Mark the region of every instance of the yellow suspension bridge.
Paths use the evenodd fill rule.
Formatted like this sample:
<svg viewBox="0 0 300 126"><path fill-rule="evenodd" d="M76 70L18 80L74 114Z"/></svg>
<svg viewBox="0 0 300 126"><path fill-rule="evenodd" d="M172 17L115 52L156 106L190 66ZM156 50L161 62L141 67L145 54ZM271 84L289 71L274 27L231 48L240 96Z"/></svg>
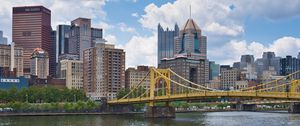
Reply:
<svg viewBox="0 0 300 126"><path fill-rule="evenodd" d="M219 90L208 88L200 84L197 84L186 79L180 76L176 73L170 69L161 69L151 68L149 72L142 81L138 83L136 87L131 89L130 92L123 97L119 99L115 99L107 102L110 104L121 104L144 103L149 103L149 106L154 106L154 102L166 102L182 100L201 99L211 97L242 97L253 98L276 99L300 100L300 81L299 79L300 71L295 72L284 77L265 83L254 86L236 90L227 91ZM148 76L150 76L150 88L143 84L143 83Z"/></svg>

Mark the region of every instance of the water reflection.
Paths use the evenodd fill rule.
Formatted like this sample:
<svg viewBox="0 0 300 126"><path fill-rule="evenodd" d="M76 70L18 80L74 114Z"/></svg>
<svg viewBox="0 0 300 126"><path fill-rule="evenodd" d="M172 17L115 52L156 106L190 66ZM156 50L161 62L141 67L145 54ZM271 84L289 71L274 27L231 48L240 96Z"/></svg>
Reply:
<svg viewBox="0 0 300 126"><path fill-rule="evenodd" d="M269 113L247 112L214 112L212 113L181 113L176 115L176 118L172 119L146 119L141 115L122 115L118 116L112 115L89 115L67 116L38 116L16 117L0 117L0 126L202 126L206 125L219 126L246 126L269 125L275 126L288 125L300 125L300 114L276 113Z"/></svg>

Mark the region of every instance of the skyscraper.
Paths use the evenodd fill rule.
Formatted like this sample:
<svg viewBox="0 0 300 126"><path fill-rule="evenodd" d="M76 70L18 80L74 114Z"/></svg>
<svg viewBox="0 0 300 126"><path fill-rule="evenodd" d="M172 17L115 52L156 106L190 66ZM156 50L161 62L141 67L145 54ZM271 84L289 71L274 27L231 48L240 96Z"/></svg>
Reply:
<svg viewBox="0 0 300 126"><path fill-rule="evenodd" d="M4 32L0 31L0 44L7 44L7 38L5 37L3 37L3 33Z"/></svg>
<svg viewBox="0 0 300 126"><path fill-rule="evenodd" d="M298 59L295 57L290 56L286 56L286 58L281 58L280 61L280 75L284 76L290 74L299 70L300 70L300 59ZM299 73L298 75L297 73L298 77L300 77Z"/></svg>
<svg viewBox="0 0 300 126"><path fill-rule="evenodd" d="M280 71L280 57L276 57L276 56L274 52L263 52L262 58L258 58L255 62L256 70L259 78L261 78L263 73L263 71L267 70L271 70L269 69L271 66L272 70L274 67L274 69L277 73L279 76Z"/></svg>
<svg viewBox="0 0 300 126"><path fill-rule="evenodd" d="M201 30L197 24L195 23L193 19L188 19L186 23L185 23L183 27L180 31L179 36L175 38L175 42L174 49L175 57L187 57L191 59L202 60L206 60L207 58L207 52L206 48L207 48L206 36L202 36L201 31Z"/></svg>
<svg viewBox="0 0 300 126"><path fill-rule="evenodd" d="M15 42L16 46L23 47L24 51L24 75L28 77L29 77L30 73L30 64L31 60L30 59L31 55L35 48L41 48L47 52L49 53L56 50L51 50L52 43L51 42L51 11L48 9L42 6L25 6L23 7L13 7L12 34L12 41ZM54 57L49 57L50 62L56 58ZM50 65L54 65L56 64L52 64Z"/></svg>
<svg viewBox="0 0 300 126"><path fill-rule="evenodd" d="M49 75L53 77L56 77L56 71L57 65L55 57L56 57L56 50L55 52L56 48L56 33L57 35L56 31L51 31L51 45L50 49L51 51L49 53L49 57L53 58L51 59L53 60L49 60Z"/></svg>
<svg viewBox="0 0 300 126"><path fill-rule="evenodd" d="M169 28L168 27L165 31L159 23L158 26L158 55L157 53L158 61L158 65L160 64L162 59L167 58L173 58L174 56L174 40L177 35L178 37L179 29L177 23L174 27L174 30L169 30Z"/></svg>
<svg viewBox="0 0 300 126"><path fill-rule="evenodd" d="M68 47L69 45L68 53L72 54L76 54L79 55L81 61L83 58L83 52L84 50L94 46L96 42L98 42L102 41L103 33L102 34L102 29L94 28L91 27L91 19L85 18L77 18L71 22L71 24L69 36L69 42Z"/></svg>
<svg viewBox="0 0 300 126"><path fill-rule="evenodd" d="M242 55L240 61L240 69L243 69L247 67L247 64L254 64L254 56L252 55Z"/></svg>
<svg viewBox="0 0 300 126"><path fill-rule="evenodd" d="M69 25L58 25L56 28L57 32L56 37L56 61L58 64L58 58L60 55L68 53L69 36L70 28L71 26Z"/></svg>
<svg viewBox="0 0 300 126"><path fill-rule="evenodd" d="M220 73L220 65L215 63L214 61L210 61L209 64L209 80L212 80L219 77Z"/></svg>
<svg viewBox="0 0 300 126"><path fill-rule="evenodd" d="M165 59L161 60L161 64L158 66L161 68L169 68L180 75L181 76L193 82L204 86L205 84L209 82L209 63L207 59L206 50L206 36L202 36L201 31L201 30L198 26L193 20L194 19L188 19L179 33L179 36L175 37L174 53L174 57L173 58ZM189 85L188 82L187 85ZM174 89L177 90L179 89Z"/></svg>
<svg viewBox="0 0 300 126"><path fill-rule="evenodd" d="M102 43L96 43L95 47L89 48L83 51L83 74L84 72L83 80L84 84L83 86L84 90L87 94L87 96L95 100L99 100L102 98L106 98L110 99L115 98L118 91L125 87L125 52L121 49L116 49L113 45Z"/></svg>

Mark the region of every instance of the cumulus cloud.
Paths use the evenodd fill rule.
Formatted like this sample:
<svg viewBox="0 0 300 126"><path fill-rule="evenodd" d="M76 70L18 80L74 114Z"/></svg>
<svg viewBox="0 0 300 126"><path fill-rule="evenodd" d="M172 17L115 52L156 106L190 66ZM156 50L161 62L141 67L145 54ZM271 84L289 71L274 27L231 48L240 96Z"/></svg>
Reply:
<svg viewBox="0 0 300 126"><path fill-rule="evenodd" d="M132 13L131 16L134 17L139 17L138 13Z"/></svg>
<svg viewBox="0 0 300 126"><path fill-rule="evenodd" d="M152 33L154 34L150 36L133 36L129 41L129 42L124 45L124 46L126 53L126 67L133 67L139 65L143 65L156 66L157 62L156 55L157 57L157 37L156 33Z"/></svg>
<svg viewBox="0 0 300 126"><path fill-rule="evenodd" d="M264 45L258 42L252 42L248 44L245 40L241 41L233 40L227 43L223 46L216 48L215 48L208 50L208 52L210 59L215 60L219 63L224 64L230 64L230 65L235 61L239 61L241 55L248 54L254 55L255 58L259 58L262 57L263 52L270 51L274 52L278 56L284 57L287 55L291 55L296 56L297 54L300 50L300 38L288 37L283 37L276 40L268 45Z"/></svg>
<svg viewBox="0 0 300 126"><path fill-rule="evenodd" d="M123 22L119 23L118 25L120 29L120 31L125 32L136 33L136 32L135 28L131 27L130 27Z"/></svg>

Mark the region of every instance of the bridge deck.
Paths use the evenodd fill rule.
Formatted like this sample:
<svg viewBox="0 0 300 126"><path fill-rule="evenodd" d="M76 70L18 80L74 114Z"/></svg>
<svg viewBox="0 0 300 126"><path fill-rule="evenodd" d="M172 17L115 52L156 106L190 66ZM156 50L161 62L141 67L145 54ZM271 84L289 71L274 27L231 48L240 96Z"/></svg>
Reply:
<svg viewBox="0 0 300 126"><path fill-rule="evenodd" d="M280 92L261 92L249 91L245 92L233 91L213 91L211 92L199 92L191 93L177 94L173 94L169 96L156 96L153 98L147 97L133 98L114 100L108 101L108 104L122 104L141 103L146 103L152 101L158 102L163 101L176 101L181 100L181 101L193 99L199 99L211 97L247 97L258 98L275 99L279 99L296 100L300 100L300 93Z"/></svg>

